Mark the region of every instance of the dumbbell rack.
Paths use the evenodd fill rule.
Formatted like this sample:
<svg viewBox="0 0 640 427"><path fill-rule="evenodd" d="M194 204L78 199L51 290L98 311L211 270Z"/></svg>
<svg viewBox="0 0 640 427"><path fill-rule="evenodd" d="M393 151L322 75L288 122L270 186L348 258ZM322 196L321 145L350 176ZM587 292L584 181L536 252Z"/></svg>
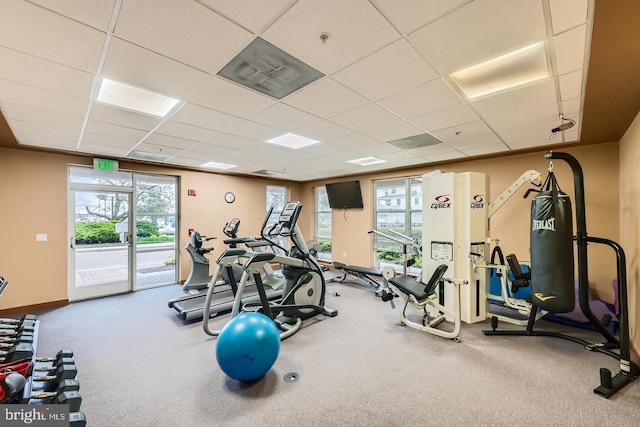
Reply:
<svg viewBox="0 0 640 427"><path fill-rule="evenodd" d="M80 411L80 404L82 400L79 394L79 384L75 378L77 372L72 358L74 353L70 350L62 350L54 357L36 357L40 321L33 315L27 315L20 319L0 318L0 335L7 338L2 342L13 345L9 350L4 350L0 356L0 364L3 368L0 372L11 372L10 376L21 381L16 384L24 385L20 394L18 387L13 387L17 395L5 400L4 404L52 405L61 403L70 405L69 425L76 427L86 427L86 421L84 413ZM8 284L0 275L0 296Z"/></svg>

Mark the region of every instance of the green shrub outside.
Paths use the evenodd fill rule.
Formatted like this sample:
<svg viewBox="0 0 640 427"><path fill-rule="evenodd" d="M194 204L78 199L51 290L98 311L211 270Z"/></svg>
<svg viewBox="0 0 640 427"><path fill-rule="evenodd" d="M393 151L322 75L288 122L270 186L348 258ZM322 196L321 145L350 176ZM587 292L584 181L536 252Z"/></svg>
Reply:
<svg viewBox="0 0 640 427"><path fill-rule="evenodd" d="M89 223L83 222L75 222L75 228L76 244L82 244L116 243L120 241L120 234L115 232L115 227L116 221L111 221L107 222L93 222Z"/></svg>
<svg viewBox="0 0 640 427"><path fill-rule="evenodd" d="M95 244L116 243L120 243L120 234L115 231L117 221L114 220L106 222L76 222L75 226L76 244ZM137 239L137 243L155 243L166 242L175 240L175 236L162 235L158 235L158 227L153 223L146 221L141 221L136 224Z"/></svg>
<svg viewBox="0 0 640 427"><path fill-rule="evenodd" d="M330 241L324 240L320 240L319 243L321 250L321 252L331 252L332 245Z"/></svg>

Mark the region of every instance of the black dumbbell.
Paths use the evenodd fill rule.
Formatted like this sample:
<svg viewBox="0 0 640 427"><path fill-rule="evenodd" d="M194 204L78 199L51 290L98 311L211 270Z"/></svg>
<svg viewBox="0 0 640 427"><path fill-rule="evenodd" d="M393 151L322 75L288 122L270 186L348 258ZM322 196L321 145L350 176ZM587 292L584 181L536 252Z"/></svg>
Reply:
<svg viewBox="0 0 640 427"><path fill-rule="evenodd" d="M60 359L65 358L72 358L74 355L73 351L69 349L63 349L58 351L56 355L53 357L42 357L36 358L36 362L56 362Z"/></svg>
<svg viewBox="0 0 640 427"><path fill-rule="evenodd" d="M41 404L45 403L54 404L65 404L69 405L69 412L75 412L79 411L82 399L79 393L79 383L75 380L63 380L55 391L49 392L41 392L32 394L29 403L32 404Z"/></svg>
<svg viewBox="0 0 640 427"><path fill-rule="evenodd" d="M33 334L35 331L35 327L31 325L20 325L19 327L15 328L4 328L0 327L0 336L16 336L22 333L28 332Z"/></svg>
<svg viewBox="0 0 640 427"><path fill-rule="evenodd" d="M38 366L33 368L33 371L38 372L43 372L56 371L60 365L75 365L75 362L73 358L60 358L62 359L57 359L52 365L48 366Z"/></svg>
<svg viewBox="0 0 640 427"><path fill-rule="evenodd" d="M33 343L33 334L32 334L23 333L15 336L0 336L0 343L12 343L10 344L19 343Z"/></svg>
<svg viewBox="0 0 640 427"><path fill-rule="evenodd" d="M37 377L32 377L32 382L45 382L46 384L43 391L53 391L57 389L65 379L74 379L77 374L77 369L75 365L60 365L56 370L54 375L41 376Z"/></svg>
<svg viewBox="0 0 640 427"><path fill-rule="evenodd" d="M25 321L33 321L37 320L37 316L32 314L27 314L22 317L22 318L18 319L10 318L0 318L0 324L19 324Z"/></svg>
<svg viewBox="0 0 640 427"><path fill-rule="evenodd" d="M86 425L86 419L84 413L80 411L76 412L70 412L69 417L69 426L72 427L85 427Z"/></svg>
<svg viewBox="0 0 640 427"><path fill-rule="evenodd" d="M25 321L14 323L4 323L0 322L0 329L5 330L9 329L10 330L14 330L22 328L35 327L37 321L29 320L25 320Z"/></svg>
<svg viewBox="0 0 640 427"><path fill-rule="evenodd" d="M10 349L6 351L0 351L0 360L5 362L9 362L22 359L30 359L34 356L33 346L28 343L17 343Z"/></svg>

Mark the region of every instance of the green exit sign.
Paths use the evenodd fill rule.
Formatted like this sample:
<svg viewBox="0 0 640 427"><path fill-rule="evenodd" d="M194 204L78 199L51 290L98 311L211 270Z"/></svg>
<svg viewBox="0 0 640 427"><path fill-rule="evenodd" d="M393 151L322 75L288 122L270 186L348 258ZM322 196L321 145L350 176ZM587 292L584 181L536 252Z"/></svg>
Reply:
<svg viewBox="0 0 640 427"><path fill-rule="evenodd" d="M95 170L108 171L118 171L118 161L107 159L94 158L93 161L93 165Z"/></svg>

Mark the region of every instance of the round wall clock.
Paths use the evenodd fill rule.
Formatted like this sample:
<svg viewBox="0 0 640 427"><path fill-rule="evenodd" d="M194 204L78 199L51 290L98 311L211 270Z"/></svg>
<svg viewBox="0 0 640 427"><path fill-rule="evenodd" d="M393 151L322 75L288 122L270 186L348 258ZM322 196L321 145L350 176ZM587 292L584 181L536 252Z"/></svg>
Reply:
<svg viewBox="0 0 640 427"><path fill-rule="evenodd" d="M227 192L224 197L226 202L228 203L232 203L235 201L235 197L234 193L231 192Z"/></svg>

